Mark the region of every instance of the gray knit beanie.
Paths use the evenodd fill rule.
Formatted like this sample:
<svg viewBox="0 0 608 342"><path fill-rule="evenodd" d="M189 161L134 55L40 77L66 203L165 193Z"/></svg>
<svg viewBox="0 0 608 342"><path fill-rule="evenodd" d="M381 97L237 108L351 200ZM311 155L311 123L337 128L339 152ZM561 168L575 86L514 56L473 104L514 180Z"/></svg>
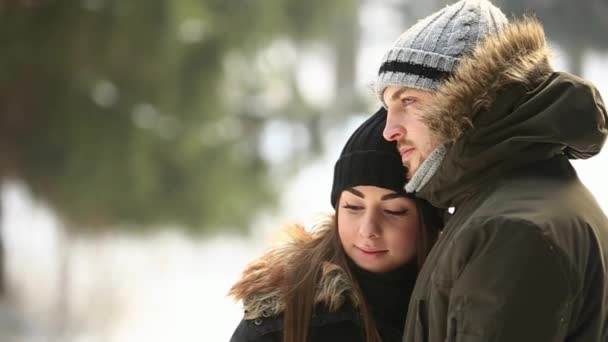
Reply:
<svg viewBox="0 0 608 342"><path fill-rule="evenodd" d="M386 87L390 85L396 85L428 90L436 90L441 82L451 74L464 55L472 51L477 44L487 35L499 32L508 21L505 15L496 7L487 0L462 0L440 10L421 20L402 34L384 56L375 86L376 91L381 101Z"/></svg>

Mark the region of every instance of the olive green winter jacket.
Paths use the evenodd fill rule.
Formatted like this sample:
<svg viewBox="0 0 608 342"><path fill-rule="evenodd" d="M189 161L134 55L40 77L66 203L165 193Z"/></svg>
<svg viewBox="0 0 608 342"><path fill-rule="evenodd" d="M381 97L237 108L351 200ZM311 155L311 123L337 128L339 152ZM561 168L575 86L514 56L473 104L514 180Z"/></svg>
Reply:
<svg viewBox="0 0 608 342"><path fill-rule="evenodd" d="M464 58L453 75L437 92L434 107L425 114L425 119L435 134L446 142L448 152L438 170L417 193L439 208L455 207L455 211L424 265L411 298L403 341L420 342L468 341L541 342L547 341L608 342L608 221L591 194L578 178L568 159L587 159L600 152L607 135L605 107L597 91L590 83L570 74L553 72L549 65L542 26L535 20L525 19L507 25L504 32L481 43L473 54Z"/></svg>

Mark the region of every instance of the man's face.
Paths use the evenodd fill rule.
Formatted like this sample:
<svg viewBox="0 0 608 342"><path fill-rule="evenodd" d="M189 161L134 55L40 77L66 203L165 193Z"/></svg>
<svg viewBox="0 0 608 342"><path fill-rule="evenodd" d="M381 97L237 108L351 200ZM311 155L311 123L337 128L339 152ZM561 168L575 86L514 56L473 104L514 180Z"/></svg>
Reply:
<svg viewBox="0 0 608 342"><path fill-rule="evenodd" d="M389 141L396 141L399 152L401 156L403 165L407 168L407 179L411 178L423 162L429 155L439 144L435 142L429 129L425 123L421 120L421 114L428 106L432 100L432 93L428 91L393 85L387 87L383 94L384 101L388 108L387 121L383 134L384 138Z"/></svg>

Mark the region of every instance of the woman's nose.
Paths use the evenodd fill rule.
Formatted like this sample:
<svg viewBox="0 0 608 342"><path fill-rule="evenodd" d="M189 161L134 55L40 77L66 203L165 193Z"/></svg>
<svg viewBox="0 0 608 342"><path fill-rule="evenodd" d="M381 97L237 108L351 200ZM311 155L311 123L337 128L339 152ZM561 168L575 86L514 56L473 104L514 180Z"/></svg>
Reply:
<svg viewBox="0 0 608 342"><path fill-rule="evenodd" d="M372 238L379 237L381 234L380 222L379 218L376 214L372 212L368 212L364 217L359 229L359 233L362 237L367 238Z"/></svg>

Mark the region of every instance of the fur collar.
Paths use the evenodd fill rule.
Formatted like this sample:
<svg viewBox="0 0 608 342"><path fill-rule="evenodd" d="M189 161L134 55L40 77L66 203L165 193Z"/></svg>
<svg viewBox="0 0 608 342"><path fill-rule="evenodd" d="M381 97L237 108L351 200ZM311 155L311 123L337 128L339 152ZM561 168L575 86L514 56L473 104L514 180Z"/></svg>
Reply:
<svg viewBox="0 0 608 342"><path fill-rule="evenodd" d="M245 319L253 319L261 317L270 317L278 315L284 311L286 299L285 282L284 277L299 254L299 252L314 240L331 238L330 233L335 230L334 215L325 218L310 231L306 231L302 225L287 226L285 230L288 236L287 240L279 245L269 250L249 264L244 271L241 278L230 290L229 295L238 300L242 300L245 311ZM315 304L322 304L331 312L341 308L347 300L356 308L361 301L356 297L352 282L346 272L340 267L329 262L324 262L321 267L320 279L315 296Z"/></svg>
<svg viewBox="0 0 608 342"><path fill-rule="evenodd" d="M446 146L447 152L437 171L416 194L439 207L459 206L470 196L490 187L510 171L537 161L550 159L558 155L565 155L569 158L589 158L599 153L608 135L606 110L598 91L592 84L568 73L553 72L549 62L549 54L542 25L535 19L524 18L509 24L498 34L489 37L478 45L470 55L464 57L453 74L437 91L431 104L423 116L437 142Z"/></svg>
<svg viewBox="0 0 608 342"><path fill-rule="evenodd" d="M524 18L507 25L501 33L489 37L478 45L470 55L464 57L456 69L453 75L441 85L435 94L435 98L429 111L424 115L424 119L440 143L454 142L467 130L474 126L476 114L489 108L494 102L498 93L510 84L519 83L531 88L536 86L552 73L552 69L549 63L550 54L546 44L544 31L542 26L536 18Z"/></svg>

